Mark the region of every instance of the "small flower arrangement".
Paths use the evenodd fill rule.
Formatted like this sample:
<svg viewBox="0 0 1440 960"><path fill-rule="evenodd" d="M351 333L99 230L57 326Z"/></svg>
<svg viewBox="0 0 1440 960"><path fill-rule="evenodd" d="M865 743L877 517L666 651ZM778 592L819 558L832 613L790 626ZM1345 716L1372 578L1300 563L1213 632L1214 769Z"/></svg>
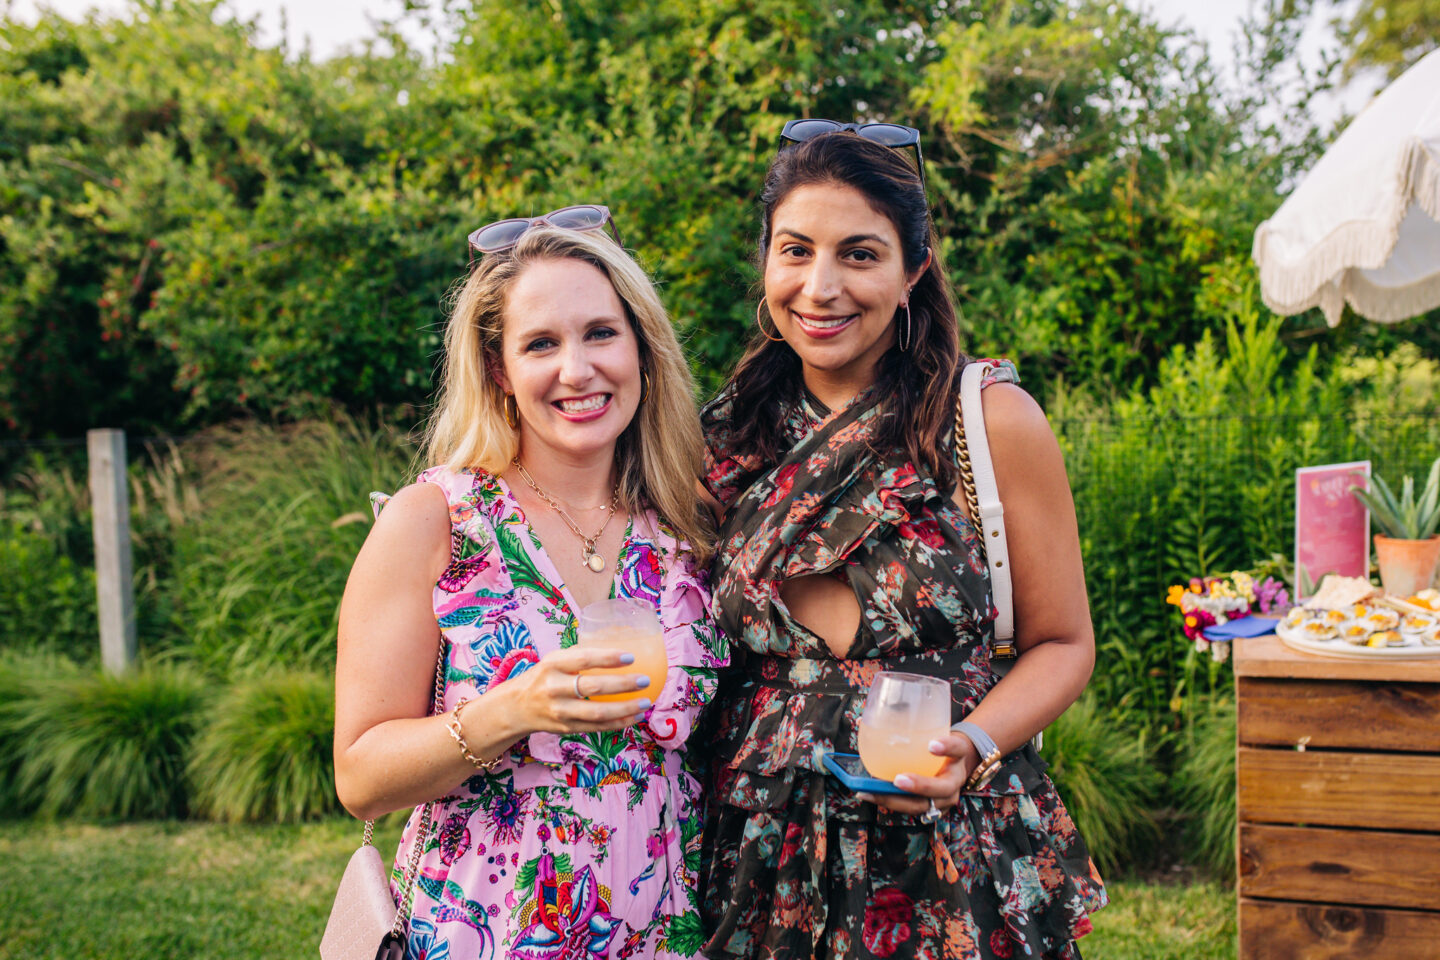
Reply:
<svg viewBox="0 0 1440 960"><path fill-rule="evenodd" d="M1193 641L1198 652L1210 651L1213 660L1222 661L1228 658L1230 645L1228 641L1213 642L1205 638L1203 631L1207 628L1256 613L1269 613L1289 606L1288 592L1283 582L1267 576L1257 581L1252 574L1236 570L1227 577L1190 578L1188 585L1171 585L1165 602L1179 607L1183 621L1183 631L1187 639Z"/></svg>

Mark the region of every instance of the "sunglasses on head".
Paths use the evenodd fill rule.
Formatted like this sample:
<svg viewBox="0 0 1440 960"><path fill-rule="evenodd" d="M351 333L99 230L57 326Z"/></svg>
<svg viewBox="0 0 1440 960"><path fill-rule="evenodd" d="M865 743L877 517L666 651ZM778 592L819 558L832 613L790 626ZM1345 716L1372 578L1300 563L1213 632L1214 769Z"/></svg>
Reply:
<svg viewBox="0 0 1440 960"><path fill-rule="evenodd" d="M504 219L483 226L471 233L468 238L473 263L485 255L510 249L517 245L525 233L537 226L548 226L578 231L587 231L607 228L617 245L624 246L608 207L600 205L583 204L564 207L537 217Z"/></svg>
<svg viewBox="0 0 1440 960"><path fill-rule="evenodd" d="M925 179L919 131L914 128L897 124L879 122L869 123L845 123L824 119L798 119L787 122L781 132L782 151L787 143L800 143L827 134L839 132L850 132L878 144L902 151L917 172L924 187ZM904 152L906 148L913 148L913 157Z"/></svg>

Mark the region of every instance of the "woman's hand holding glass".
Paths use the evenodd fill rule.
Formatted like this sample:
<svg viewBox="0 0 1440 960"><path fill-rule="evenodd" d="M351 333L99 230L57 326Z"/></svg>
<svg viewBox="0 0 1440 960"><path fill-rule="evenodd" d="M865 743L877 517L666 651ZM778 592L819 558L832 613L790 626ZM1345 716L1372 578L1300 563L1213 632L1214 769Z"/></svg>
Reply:
<svg viewBox="0 0 1440 960"><path fill-rule="evenodd" d="M955 806L958 802L960 793L979 760L978 752L968 738L961 734L948 732L933 739L928 745L929 752L945 761L944 766L934 777L908 773L897 776L893 783L914 796L894 794L862 796L879 806L897 813L922 814L928 810L931 800L940 811Z"/></svg>
<svg viewBox="0 0 1440 960"><path fill-rule="evenodd" d="M592 649L609 649L629 654L627 663L633 665L630 674L648 677L648 684L643 687L654 696L664 687L668 666L662 627L654 609L644 602L622 598L595 601L582 609L577 622L577 642L579 646ZM588 698L608 701L631 700L641 695L633 688L621 693L597 692L587 694ZM598 670L589 674L596 677L620 672L616 670Z"/></svg>
<svg viewBox="0 0 1440 960"><path fill-rule="evenodd" d="M932 802L939 810L955 805L966 780L978 761L978 752L965 735L950 732L950 684L937 678L882 671L872 683L858 733L860 755L870 775L888 780L915 796L891 795L863 795L866 799L894 812L919 814L928 811Z"/></svg>
<svg viewBox="0 0 1440 960"><path fill-rule="evenodd" d="M651 705L651 700L643 694L650 686L649 678L631 671L617 672L635 663L633 655L620 650L578 645L544 655L529 669L494 688L492 692L511 699L505 709L516 711L512 715L522 735L534 732L565 734L618 730L638 722ZM604 703L593 698L608 695L626 695L639 698ZM590 673L597 670L608 670L605 674Z"/></svg>

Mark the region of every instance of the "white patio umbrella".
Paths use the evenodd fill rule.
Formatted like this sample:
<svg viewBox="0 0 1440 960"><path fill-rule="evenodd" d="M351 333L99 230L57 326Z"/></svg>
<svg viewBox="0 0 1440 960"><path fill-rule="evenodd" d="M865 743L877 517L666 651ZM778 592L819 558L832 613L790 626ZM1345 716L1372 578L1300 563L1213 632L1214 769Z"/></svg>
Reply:
<svg viewBox="0 0 1440 960"><path fill-rule="evenodd" d="M1262 299L1276 314L1291 315L1319 305L1331 327L1339 323L1345 301L1361 316L1384 323L1406 319L1440 306L1440 50L1429 54L1380 93L1331 146L1273 216L1256 228L1252 256L1260 271Z"/></svg>

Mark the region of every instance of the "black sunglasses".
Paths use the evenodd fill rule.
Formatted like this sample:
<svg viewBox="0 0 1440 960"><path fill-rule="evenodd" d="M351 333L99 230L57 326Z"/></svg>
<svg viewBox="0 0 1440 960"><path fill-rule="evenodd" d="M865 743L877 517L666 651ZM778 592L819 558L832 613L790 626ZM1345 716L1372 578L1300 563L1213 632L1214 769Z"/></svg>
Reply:
<svg viewBox="0 0 1440 960"><path fill-rule="evenodd" d="M919 131L914 128L897 124L879 122L869 123L845 123L824 119L798 119L787 122L781 132L781 150L785 149L785 142L800 143L827 134L839 132L850 132L875 143L902 151L906 148L913 148L914 154L911 161L924 186L925 178Z"/></svg>
<svg viewBox="0 0 1440 960"><path fill-rule="evenodd" d="M467 239L472 253L471 264L484 255L513 248L530 229L542 225L578 231L587 231L607 228L617 245L624 246L608 207L600 205L583 204L564 207L538 217L505 219L485 225L471 233Z"/></svg>

